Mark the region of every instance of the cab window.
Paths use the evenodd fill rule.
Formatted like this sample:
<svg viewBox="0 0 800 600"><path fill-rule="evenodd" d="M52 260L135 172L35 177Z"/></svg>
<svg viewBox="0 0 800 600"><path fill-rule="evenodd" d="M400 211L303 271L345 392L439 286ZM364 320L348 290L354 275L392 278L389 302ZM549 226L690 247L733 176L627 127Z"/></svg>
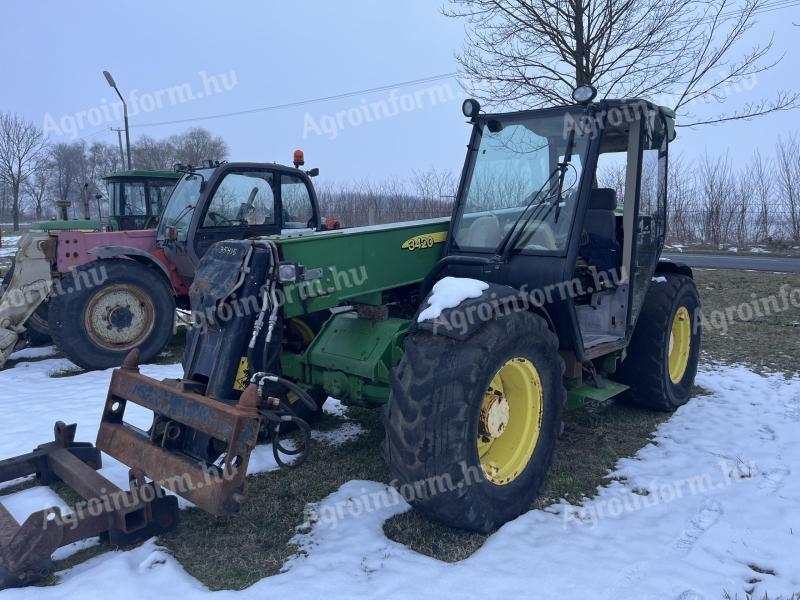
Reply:
<svg viewBox="0 0 800 600"><path fill-rule="evenodd" d="M202 227L206 228L257 225L269 225L275 223L275 199L273 185L273 174L264 172L232 172L227 174L217 188L209 204L208 210L203 221Z"/></svg>
<svg viewBox="0 0 800 600"><path fill-rule="evenodd" d="M302 229L312 226L313 212L311 200L308 189L305 182L301 178L291 175L281 175L281 196L283 220L283 229Z"/></svg>

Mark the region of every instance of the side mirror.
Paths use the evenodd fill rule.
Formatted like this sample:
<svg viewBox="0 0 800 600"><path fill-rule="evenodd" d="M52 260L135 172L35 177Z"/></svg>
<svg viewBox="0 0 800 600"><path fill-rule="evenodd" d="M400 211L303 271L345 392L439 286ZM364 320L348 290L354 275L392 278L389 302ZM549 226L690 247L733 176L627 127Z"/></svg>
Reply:
<svg viewBox="0 0 800 600"><path fill-rule="evenodd" d="M315 177L319 175L319 168L314 168L305 172L310 177Z"/></svg>

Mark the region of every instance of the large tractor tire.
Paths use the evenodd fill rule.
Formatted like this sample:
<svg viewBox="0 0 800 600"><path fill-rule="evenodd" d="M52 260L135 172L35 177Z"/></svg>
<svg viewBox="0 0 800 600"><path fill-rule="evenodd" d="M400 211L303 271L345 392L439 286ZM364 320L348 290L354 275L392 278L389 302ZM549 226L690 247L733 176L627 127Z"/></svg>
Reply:
<svg viewBox="0 0 800 600"><path fill-rule="evenodd" d="M44 346L52 343L52 339L49 332L48 317L48 302L43 302L25 324L26 331L25 338L32 347ZM14 273L14 266L15 261L12 260L12 266L5 274L0 285L4 291L10 283Z"/></svg>
<svg viewBox="0 0 800 600"><path fill-rule="evenodd" d="M668 274L665 282L653 282L649 289L624 360L615 374L614 379L631 387L622 397L627 403L641 408L671 412L689 400L696 375L701 344L701 331L699 315L700 303L698 292L692 278L684 275Z"/></svg>
<svg viewBox="0 0 800 600"><path fill-rule="evenodd" d="M74 363L87 370L98 370L119 366L131 349L140 348L140 362L149 362L159 354L171 339L174 330L175 300L170 286L161 274L133 260L116 259L102 262L104 277L93 286L86 283L95 281L91 276L91 270L97 268L97 263L91 263L62 278L62 291L51 298L49 310L49 325L54 341Z"/></svg>
<svg viewBox="0 0 800 600"><path fill-rule="evenodd" d="M417 510L449 526L486 533L527 511L541 487L553 459L566 393L562 380L564 365L558 351L558 340L541 317L528 313L515 313L489 322L466 342L421 332L413 333L406 340L404 357L392 375L392 390L386 413L385 453L394 486Z"/></svg>

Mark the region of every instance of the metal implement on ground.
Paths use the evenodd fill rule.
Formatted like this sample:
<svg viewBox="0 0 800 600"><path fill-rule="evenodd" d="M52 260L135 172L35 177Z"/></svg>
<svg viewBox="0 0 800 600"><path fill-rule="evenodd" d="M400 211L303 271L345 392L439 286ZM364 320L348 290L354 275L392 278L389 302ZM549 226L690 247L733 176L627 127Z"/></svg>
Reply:
<svg viewBox="0 0 800 600"><path fill-rule="evenodd" d="M74 441L76 426L57 422L54 429L54 441L40 446L27 454L0 461L0 483L33 475L42 486L61 481L86 501L65 514L57 505L33 513L20 525L0 503L0 589L25 585L39 580L48 575L52 566L51 556L56 549L87 538L98 536L114 546L131 545L174 528L178 520L177 497L165 495L159 486L145 480L141 472L131 468L129 490L123 490L95 471L101 467L101 452L91 444Z"/></svg>

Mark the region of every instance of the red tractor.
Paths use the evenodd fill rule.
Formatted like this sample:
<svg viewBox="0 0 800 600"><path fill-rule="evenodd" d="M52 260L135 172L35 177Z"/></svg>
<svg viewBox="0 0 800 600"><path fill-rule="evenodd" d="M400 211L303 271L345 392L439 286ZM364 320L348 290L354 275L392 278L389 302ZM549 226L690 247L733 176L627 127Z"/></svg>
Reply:
<svg viewBox="0 0 800 600"><path fill-rule="evenodd" d="M142 361L152 360L163 350L175 331L175 308L189 308L188 290L201 257L216 241L285 234L302 235L319 229L338 228L339 222L321 218L312 179L319 170L303 171L296 158L294 167L268 163L207 163L202 167L175 165L182 175L160 216L157 229L107 232L63 231L26 234L19 243L14 274L0 302L0 367L17 345L25 324L43 305L46 309L49 334L69 359L85 369L103 369L118 366L131 348L140 348Z"/></svg>

